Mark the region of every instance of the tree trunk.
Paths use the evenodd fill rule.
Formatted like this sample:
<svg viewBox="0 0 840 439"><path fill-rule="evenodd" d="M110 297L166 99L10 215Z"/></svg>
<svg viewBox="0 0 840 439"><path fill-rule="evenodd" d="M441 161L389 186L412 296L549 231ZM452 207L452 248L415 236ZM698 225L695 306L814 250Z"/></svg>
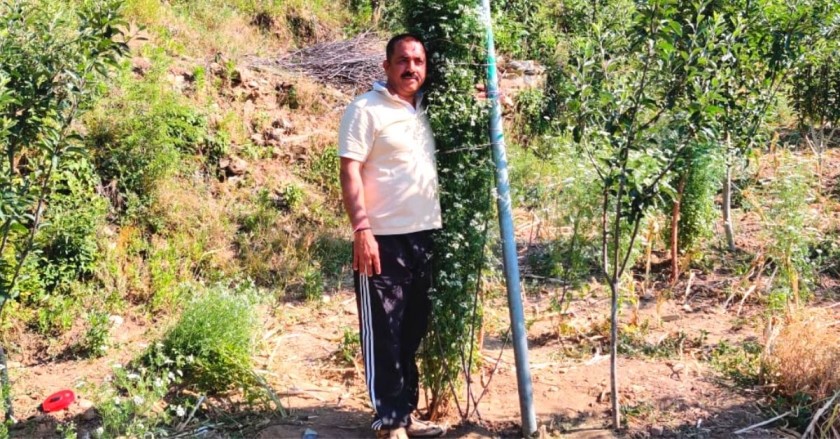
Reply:
<svg viewBox="0 0 840 439"><path fill-rule="evenodd" d="M681 201L683 197L687 176L689 171L687 170L682 173L679 181L675 201L673 205L671 224L671 238L670 242L671 252L671 285L675 284L680 274L679 259L679 224L681 213Z"/></svg>
<svg viewBox="0 0 840 439"><path fill-rule="evenodd" d="M732 171L731 154L731 140L730 135L727 131L726 135L727 153L725 175L723 183L723 198L722 205L723 223L729 252L735 252L736 248L734 238L734 232L731 214Z"/></svg>
<svg viewBox="0 0 840 439"><path fill-rule="evenodd" d="M610 285L611 291L611 333L610 372L611 394L611 404L613 427L616 431L620 429L620 407L618 395L617 364L618 326L618 294L619 282L617 278L613 278Z"/></svg>
<svg viewBox="0 0 840 439"><path fill-rule="evenodd" d="M0 346L0 368L0 385L2 385L2 394L4 399L5 409L5 419L7 422L14 423L14 413L11 392L11 388L9 380L7 362L5 352L2 346Z"/></svg>

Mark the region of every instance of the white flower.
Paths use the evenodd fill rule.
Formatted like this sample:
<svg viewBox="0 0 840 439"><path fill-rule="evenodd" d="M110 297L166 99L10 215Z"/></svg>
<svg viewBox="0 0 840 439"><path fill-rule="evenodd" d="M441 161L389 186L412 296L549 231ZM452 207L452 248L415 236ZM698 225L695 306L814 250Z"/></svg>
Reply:
<svg viewBox="0 0 840 439"><path fill-rule="evenodd" d="M114 404L116 405L120 405L121 403L121 398L119 396L115 396L114 399Z"/></svg>
<svg viewBox="0 0 840 439"><path fill-rule="evenodd" d="M188 355L186 359L188 363L192 363L194 361L194 357L191 353L190 355Z"/></svg>
<svg viewBox="0 0 840 439"><path fill-rule="evenodd" d="M176 414L178 417L183 417L185 414L185 410L183 406L179 405L178 404L175 408Z"/></svg>
<svg viewBox="0 0 840 439"><path fill-rule="evenodd" d="M137 396L134 396L133 401L135 405L142 405L145 401L143 397L139 395L135 395Z"/></svg>
<svg viewBox="0 0 840 439"><path fill-rule="evenodd" d="M155 378L154 382L154 386L157 387L161 387L163 386L163 382L161 378Z"/></svg>
<svg viewBox="0 0 840 439"><path fill-rule="evenodd" d="M170 380L174 380L175 378L175 376L170 370L167 375L167 376Z"/></svg>
<svg viewBox="0 0 840 439"><path fill-rule="evenodd" d="M135 373L130 373L126 375L126 378L130 380L138 380L140 377L140 375Z"/></svg>

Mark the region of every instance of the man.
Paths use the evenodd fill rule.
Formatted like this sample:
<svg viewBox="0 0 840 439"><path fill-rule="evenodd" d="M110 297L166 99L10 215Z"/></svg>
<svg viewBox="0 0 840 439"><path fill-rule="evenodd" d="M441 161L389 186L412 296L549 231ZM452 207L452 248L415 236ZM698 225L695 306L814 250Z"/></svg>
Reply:
<svg viewBox="0 0 840 439"><path fill-rule="evenodd" d="M388 41L383 67L388 80L375 83L372 90L356 98L347 108L340 125L339 138L340 172L343 200L353 231L353 264L366 382L375 413L372 425L379 438L436 437L443 433L442 428L411 418L419 397L418 372L415 355L427 328L431 307L429 292L432 286L432 232L441 227L433 138L422 102L421 88L426 76L426 52L422 41L415 35L401 34Z"/></svg>

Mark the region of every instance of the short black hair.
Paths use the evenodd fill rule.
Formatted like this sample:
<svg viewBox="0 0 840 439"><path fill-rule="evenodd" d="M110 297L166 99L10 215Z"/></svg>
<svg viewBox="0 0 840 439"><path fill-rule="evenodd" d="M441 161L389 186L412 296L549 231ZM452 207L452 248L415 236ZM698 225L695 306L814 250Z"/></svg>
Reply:
<svg viewBox="0 0 840 439"><path fill-rule="evenodd" d="M425 44L422 39L418 35L411 33L402 33L392 37L388 42L386 46L386 59L390 61L391 57L392 57L398 43L404 40L412 40L418 42L423 46L424 54L426 53L426 49Z"/></svg>

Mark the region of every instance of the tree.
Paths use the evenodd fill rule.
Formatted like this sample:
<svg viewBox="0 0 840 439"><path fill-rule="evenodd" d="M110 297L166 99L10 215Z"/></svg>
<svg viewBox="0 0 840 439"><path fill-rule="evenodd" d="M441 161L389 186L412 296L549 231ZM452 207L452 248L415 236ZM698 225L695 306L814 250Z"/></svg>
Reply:
<svg viewBox="0 0 840 439"><path fill-rule="evenodd" d="M822 160L825 149L830 145L840 125L840 6L835 5L834 10L825 10L825 23L834 23L821 31L821 34L816 35L807 52L802 63L794 67L791 83L789 89L793 105L798 115L800 123L807 132L804 137L806 142L818 157L818 180L822 175Z"/></svg>
<svg viewBox="0 0 840 439"><path fill-rule="evenodd" d="M122 30L127 26L120 16L121 1L115 0L83 0L75 10L61 3L42 0L18 0L0 4L0 58L3 62L0 66L0 148L4 154L0 165L0 299L0 312L20 294L19 286L26 275L23 271L28 258L39 250L35 248L36 236L43 225L44 214L49 205L55 173L67 155L81 152L78 135L74 129L74 123L96 96L96 87L128 49ZM10 397L6 388L7 419L12 417ZM0 362L3 366L4 383L8 386L5 374L5 356L0 347Z"/></svg>
<svg viewBox="0 0 840 439"><path fill-rule="evenodd" d="M649 2L612 2L587 15L596 17L584 34L574 38L567 63L552 86L558 110L553 116L573 131L575 140L590 158L600 178L602 202L601 215L601 270L611 293L611 402L614 428L620 427L620 413L617 372L618 310L622 278L632 259L639 230L648 210L664 203L673 190L667 184L668 178L691 145L714 137L712 118L720 109L715 105L716 87L716 60L710 57L721 43L722 18L708 12L706 2L682 2L674 0L657 0ZM615 21L616 17L631 17L626 24Z"/></svg>

